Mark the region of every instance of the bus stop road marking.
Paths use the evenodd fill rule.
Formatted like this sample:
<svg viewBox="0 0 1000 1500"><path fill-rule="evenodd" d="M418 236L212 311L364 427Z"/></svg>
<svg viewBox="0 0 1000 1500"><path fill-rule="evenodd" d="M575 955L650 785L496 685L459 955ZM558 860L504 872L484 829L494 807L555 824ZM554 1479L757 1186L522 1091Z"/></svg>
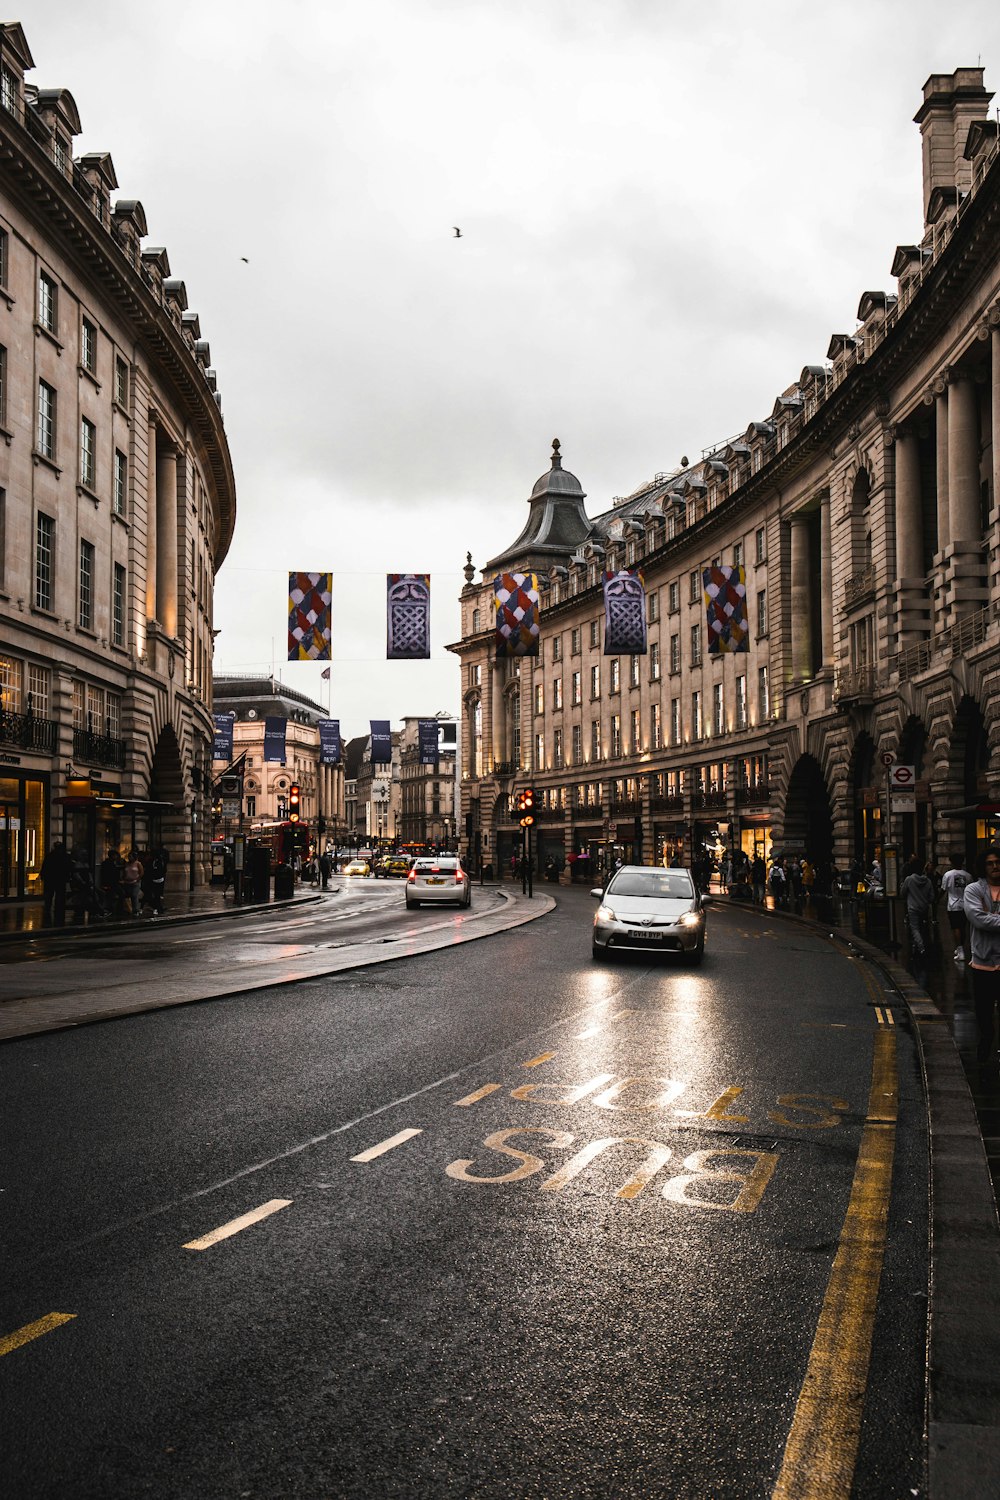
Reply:
<svg viewBox="0 0 1000 1500"><path fill-rule="evenodd" d="M389 1152L414 1137L422 1133L421 1129L410 1128L404 1130L349 1159L353 1162L360 1163L367 1163Z"/></svg>
<svg viewBox="0 0 1000 1500"><path fill-rule="evenodd" d="M183 1245L188 1250L203 1251L223 1240L231 1237L290 1205L293 1200L274 1199L223 1225L208 1234Z"/></svg>
<svg viewBox="0 0 1000 1500"><path fill-rule="evenodd" d="M75 1314L51 1313L7 1335L0 1338L0 1357L4 1356L75 1318Z"/></svg>

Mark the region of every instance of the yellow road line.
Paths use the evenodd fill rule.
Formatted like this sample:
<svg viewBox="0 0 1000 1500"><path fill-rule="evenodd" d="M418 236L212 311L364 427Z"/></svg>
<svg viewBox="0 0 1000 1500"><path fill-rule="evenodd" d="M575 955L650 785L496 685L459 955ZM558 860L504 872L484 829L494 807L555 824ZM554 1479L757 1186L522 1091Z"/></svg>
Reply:
<svg viewBox="0 0 1000 1500"><path fill-rule="evenodd" d="M884 1029L875 1032L868 1116L862 1136L849 1203L837 1251L772 1500L848 1500L853 1484L884 1250L891 1184L898 1091L895 1031Z"/></svg>
<svg viewBox="0 0 1000 1500"><path fill-rule="evenodd" d="M183 1245L184 1249L202 1251L221 1241L234 1235L291 1204L292 1200L270 1200L270 1201L214 1230L208 1234Z"/></svg>
<svg viewBox="0 0 1000 1500"><path fill-rule="evenodd" d="M525 1068L534 1068L552 1059L557 1055L555 1051L545 1052L521 1065Z"/></svg>
<svg viewBox="0 0 1000 1500"><path fill-rule="evenodd" d="M501 1083L489 1083L476 1091L455 1102L455 1107L468 1107L479 1101L502 1087Z"/></svg>
<svg viewBox="0 0 1000 1500"><path fill-rule="evenodd" d="M51 1313L7 1335L0 1338L0 1357L36 1339L75 1318L75 1314Z"/></svg>
<svg viewBox="0 0 1000 1500"><path fill-rule="evenodd" d="M395 1135L351 1158L351 1162L366 1163L377 1158L421 1133L421 1129L410 1128L400 1131Z"/></svg>

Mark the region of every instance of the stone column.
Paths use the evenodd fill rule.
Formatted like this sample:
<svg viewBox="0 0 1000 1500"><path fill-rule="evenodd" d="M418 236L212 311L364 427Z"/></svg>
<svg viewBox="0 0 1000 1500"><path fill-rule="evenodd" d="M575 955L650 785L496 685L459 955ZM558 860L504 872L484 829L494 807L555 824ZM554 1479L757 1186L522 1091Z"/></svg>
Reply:
<svg viewBox="0 0 1000 1500"><path fill-rule="evenodd" d="M830 497L828 493L823 496L820 506L821 546L821 610L822 632L822 665L826 668L832 668L835 654L835 615L833 597L833 565L831 507Z"/></svg>
<svg viewBox="0 0 1000 1500"><path fill-rule="evenodd" d="M157 560L157 430L155 422L150 420L148 429L146 507L146 619L156 619Z"/></svg>
<svg viewBox="0 0 1000 1500"><path fill-rule="evenodd" d="M811 602L810 569L810 539L809 516L800 512L790 518L791 546L791 561L790 596L792 631L792 681L799 683L810 680L812 676Z"/></svg>
<svg viewBox="0 0 1000 1500"><path fill-rule="evenodd" d="M177 452L173 446L161 446L156 453L156 586L157 618L168 638L176 638L178 621L178 582Z"/></svg>
<svg viewBox="0 0 1000 1500"><path fill-rule="evenodd" d="M993 326L991 333L991 379L992 473L993 483L992 504L993 509L1000 508L1000 326ZM1000 307L994 310L1000 319Z"/></svg>
<svg viewBox="0 0 1000 1500"><path fill-rule="evenodd" d="M936 434L937 541L937 553L943 555L951 541L949 504L948 388L944 388L937 392L935 404Z"/></svg>
<svg viewBox="0 0 1000 1500"><path fill-rule="evenodd" d="M956 378L951 385L948 397L948 503L950 522L950 541L956 544L978 545L982 535L979 488L979 456L977 398L974 382L966 378Z"/></svg>
<svg viewBox="0 0 1000 1500"><path fill-rule="evenodd" d="M902 430L897 433L895 447L895 533L897 578L901 581L922 582L924 571L922 513L918 443L914 432Z"/></svg>

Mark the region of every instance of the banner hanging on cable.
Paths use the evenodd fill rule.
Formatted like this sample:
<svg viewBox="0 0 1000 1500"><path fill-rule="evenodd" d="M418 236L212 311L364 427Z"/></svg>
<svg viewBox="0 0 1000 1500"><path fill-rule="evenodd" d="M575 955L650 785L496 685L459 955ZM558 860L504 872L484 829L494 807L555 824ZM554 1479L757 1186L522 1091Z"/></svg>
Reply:
<svg viewBox="0 0 1000 1500"><path fill-rule="evenodd" d="M331 660L331 625L332 573L289 572L288 661L315 660Z"/></svg>
<svg viewBox="0 0 1000 1500"><path fill-rule="evenodd" d="M538 657L540 639L538 578L535 573L502 573L494 579L495 632L496 654L498 658L515 657Z"/></svg>
<svg viewBox="0 0 1000 1500"><path fill-rule="evenodd" d="M234 728L234 720L232 714L213 714L214 727L213 760L229 763L233 758Z"/></svg>
<svg viewBox="0 0 1000 1500"><path fill-rule="evenodd" d="M438 763L439 757L438 743L439 739L439 728L437 720L420 720L418 726L419 754L419 764L433 765Z"/></svg>
<svg viewBox="0 0 1000 1500"><path fill-rule="evenodd" d="M320 746L320 763L324 765L338 765L341 759L340 721L321 717L318 722Z"/></svg>
<svg viewBox="0 0 1000 1500"><path fill-rule="evenodd" d="M390 721L382 721L370 720L371 742L371 765L382 764L392 764L392 747Z"/></svg>
<svg viewBox="0 0 1000 1500"><path fill-rule="evenodd" d="M746 618L746 584L744 566L727 566L715 565L702 571L704 598L707 614L707 637L709 655L749 651L749 631Z"/></svg>
<svg viewBox="0 0 1000 1500"><path fill-rule="evenodd" d="M264 746L263 757L265 763L272 762L283 763L286 758L286 739L287 719L283 717L265 717L264 724Z"/></svg>
<svg viewBox="0 0 1000 1500"><path fill-rule="evenodd" d="M643 574L637 566L613 571L604 570L602 575L605 612L604 655L612 655L620 653L647 654L646 606Z"/></svg>
<svg viewBox="0 0 1000 1500"><path fill-rule="evenodd" d="M405 573L401 574L387 574L387 660L426 659L430 657L430 574Z"/></svg>

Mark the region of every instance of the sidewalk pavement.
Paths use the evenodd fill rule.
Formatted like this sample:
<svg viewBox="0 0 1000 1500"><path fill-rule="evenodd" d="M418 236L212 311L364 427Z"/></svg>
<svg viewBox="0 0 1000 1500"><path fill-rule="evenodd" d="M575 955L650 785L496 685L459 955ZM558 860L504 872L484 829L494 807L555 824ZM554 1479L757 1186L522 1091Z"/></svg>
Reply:
<svg viewBox="0 0 1000 1500"><path fill-rule="evenodd" d="M81 923L75 923L69 910L63 926L45 925L42 900L28 900L0 905L0 941L70 935L93 936L179 922L252 913L256 914L277 908L319 901L323 896L320 886L296 885L294 897L283 900L237 905L231 890L226 892L221 885L201 886L192 891L170 892L165 900L166 910L162 917L152 917L147 910L138 918L87 918Z"/></svg>

